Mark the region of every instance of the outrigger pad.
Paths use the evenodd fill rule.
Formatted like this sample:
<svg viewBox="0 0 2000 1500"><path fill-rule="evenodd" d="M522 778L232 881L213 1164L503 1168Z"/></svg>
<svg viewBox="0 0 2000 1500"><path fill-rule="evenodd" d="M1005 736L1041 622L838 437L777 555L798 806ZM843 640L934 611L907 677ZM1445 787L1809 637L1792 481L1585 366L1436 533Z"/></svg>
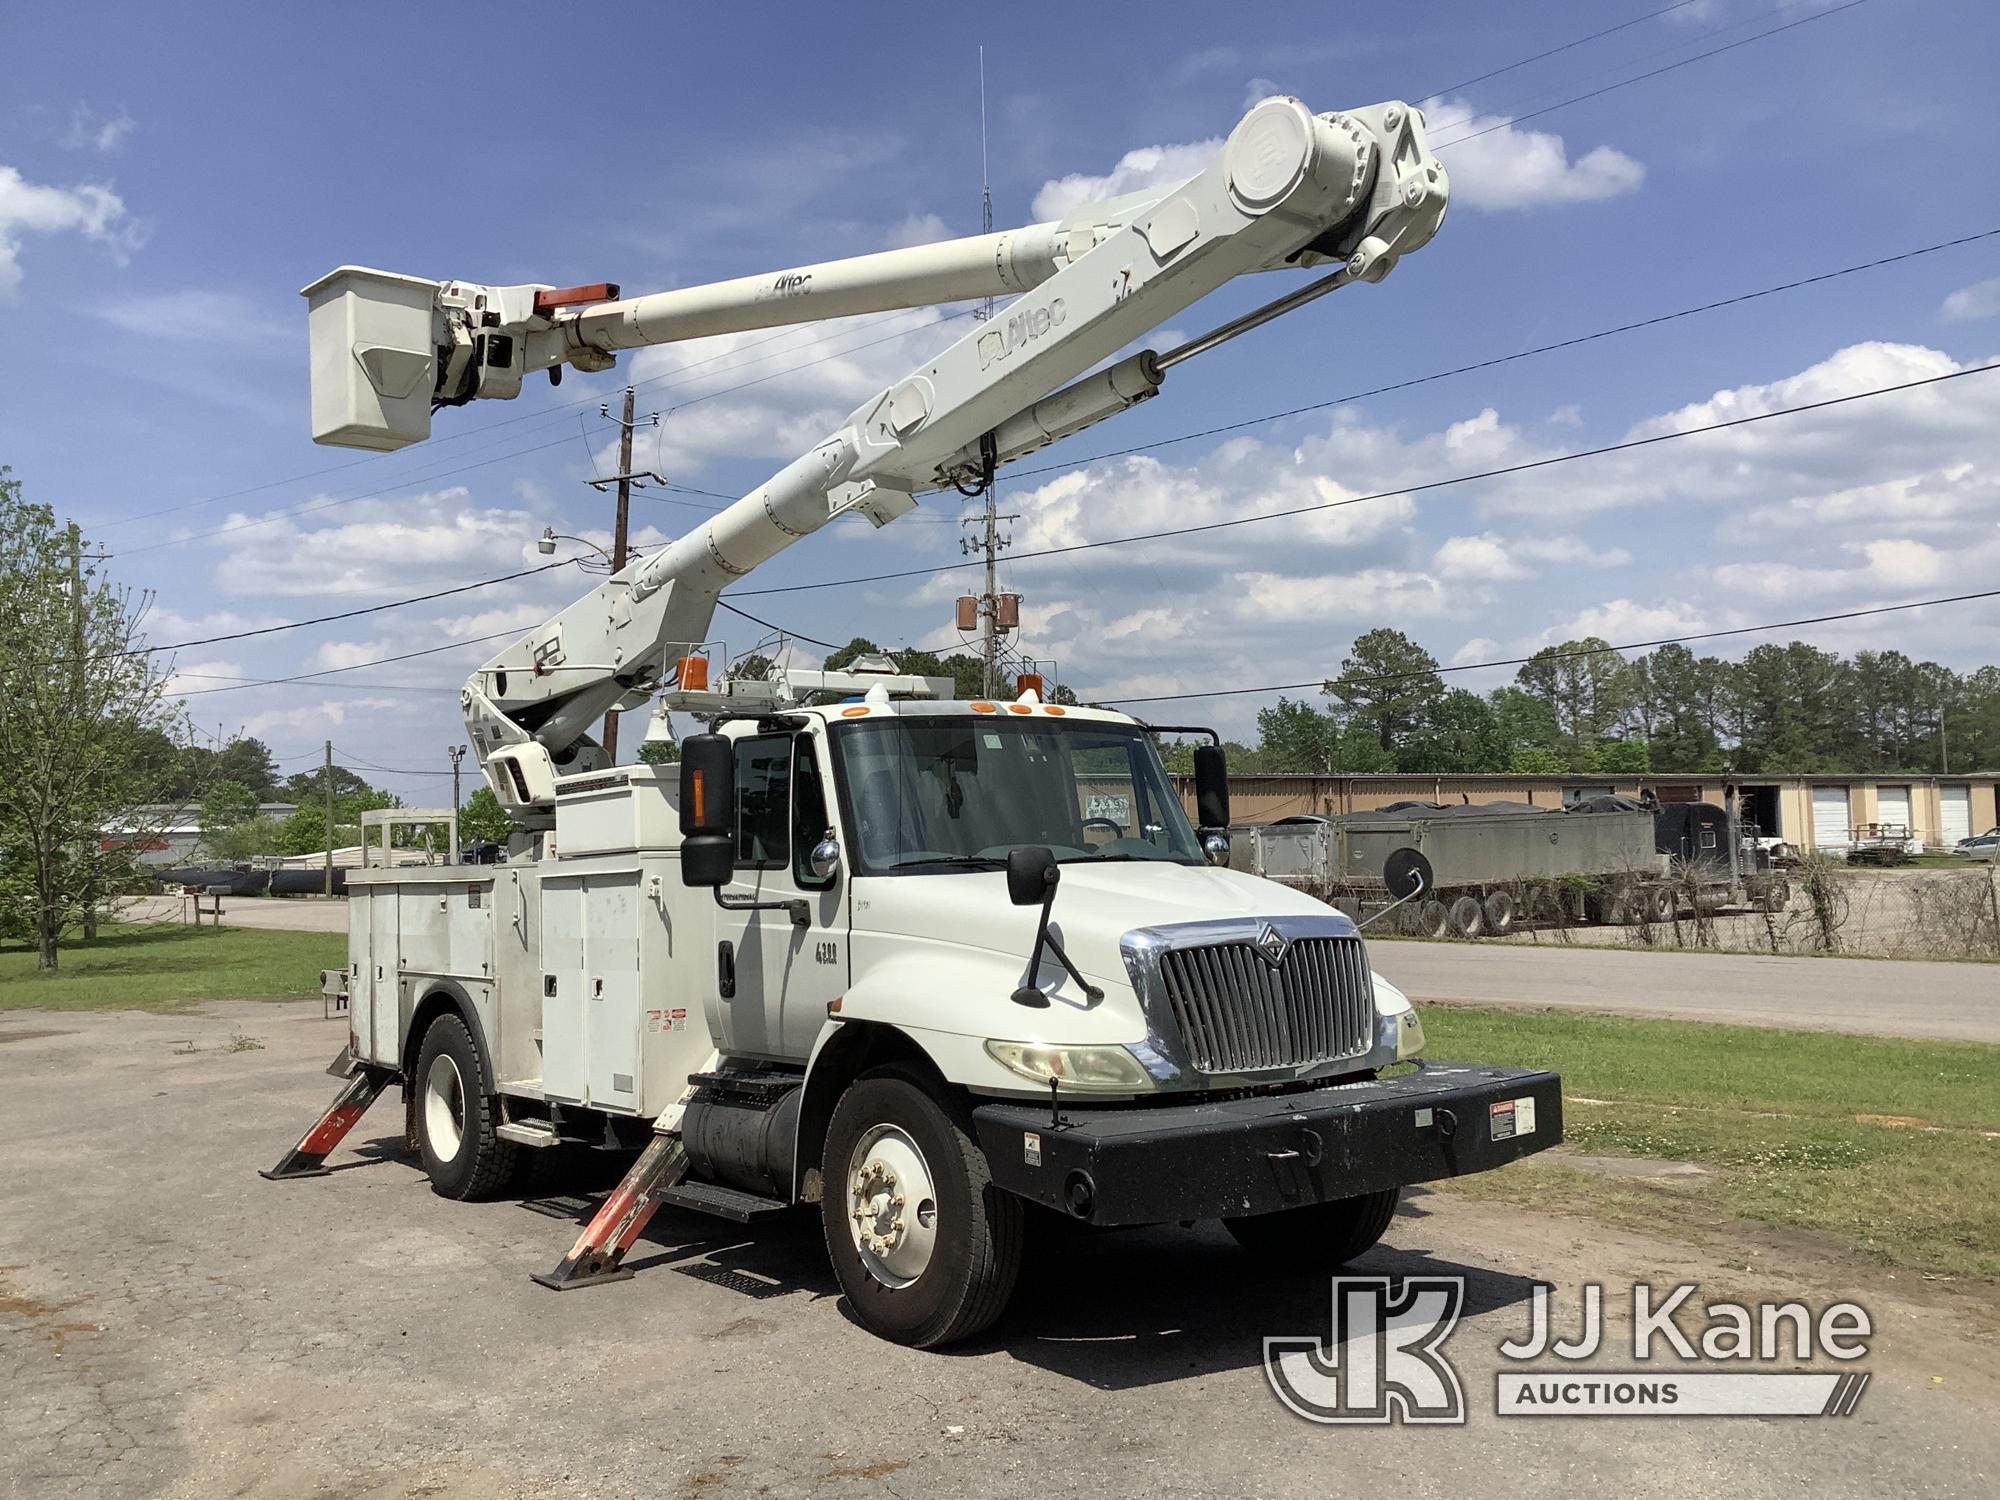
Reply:
<svg viewBox="0 0 2000 1500"><path fill-rule="evenodd" d="M628 1279L635 1273L621 1267L622 1259L660 1205L662 1193L685 1177L689 1162L678 1135L656 1134L620 1183L607 1198L563 1260L551 1273L531 1273L531 1281L558 1291Z"/></svg>
<svg viewBox="0 0 2000 1500"><path fill-rule="evenodd" d="M261 1171L259 1175L273 1181L328 1175L325 1160L373 1103L394 1079L394 1074L384 1069L364 1068L353 1076L333 1103L317 1122L274 1168Z"/></svg>

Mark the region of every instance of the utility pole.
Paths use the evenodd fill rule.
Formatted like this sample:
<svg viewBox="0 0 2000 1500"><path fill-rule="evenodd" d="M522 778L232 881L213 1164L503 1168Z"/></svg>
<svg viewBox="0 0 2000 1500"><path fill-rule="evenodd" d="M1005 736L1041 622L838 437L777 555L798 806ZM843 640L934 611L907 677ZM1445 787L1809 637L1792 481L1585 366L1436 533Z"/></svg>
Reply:
<svg viewBox="0 0 2000 1500"><path fill-rule="evenodd" d="M325 845L323 894L330 897L333 893L333 840L334 836L333 751L330 739L324 745L323 793L324 803Z"/></svg>
<svg viewBox="0 0 2000 1500"><path fill-rule="evenodd" d="M452 768L453 798L452 798L454 813L458 812L462 806L460 790L460 767L462 760L467 753L467 746L463 744L448 747L447 752Z"/></svg>
<svg viewBox="0 0 2000 1500"><path fill-rule="evenodd" d="M1018 519L1018 515L997 513L997 485L991 470L983 478L983 514L962 519L961 524L981 527L977 538L961 538L962 555L980 554L984 561L984 591L972 608L982 635L982 693L990 698L997 692L1000 635L1018 620L1012 595L1007 599L1012 622L1003 622L1001 597L997 591L996 562L998 551L1012 543L998 534L999 522ZM988 156L983 44L979 49L980 113L982 188L981 233L991 234L993 221ZM981 321L991 320L996 306L993 297L986 297L979 305L978 316ZM960 600L960 629L966 628L966 600Z"/></svg>
<svg viewBox="0 0 2000 1500"><path fill-rule="evenodd" d="M70 560L71 628L71 714L81 717L84 686L85 631L82 586L82 546L80 530L73 522L68 529ZM85 890L84 935L87 940L97 937L97 920L95 908L95 883L93 879ZM93 831L92 843L99 841Z"/></svg>
<svg viewBox="0 0 2000 1500"><path fill-rule="evenodd" d="M623 569L627 563L630 495L632 480L632 459L635 389L629 384L624 390L621 423L616 507L611 565L614 574ZM608 710L604 719L602 739L607 761L615 764L617 755L618 710ZM456 783L456 759L454 759L455 787Z"/></svg>

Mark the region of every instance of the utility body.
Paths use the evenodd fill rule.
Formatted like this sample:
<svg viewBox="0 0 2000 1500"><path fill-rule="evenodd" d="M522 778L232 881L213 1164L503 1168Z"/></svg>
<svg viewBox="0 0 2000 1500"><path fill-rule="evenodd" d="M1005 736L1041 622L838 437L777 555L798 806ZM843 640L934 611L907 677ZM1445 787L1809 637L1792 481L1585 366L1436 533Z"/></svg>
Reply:
<svg viewBox="0 0 2000 1500"><path fill-rule="evenodd" d="M1397 102L1326 116L1279 97L1253 107L1206 169L1189 179L1020 230L619 302L614 288L476 287L346 268L310 287L315 436L385 449L425 437L435 407L514 393L530 369L606 368L621 347L1008 292L1019 300L862 406L824 441L700 528L631 563L472 674L462 701L487 782L526 831L506 865L354 871L348 967L327 977L351 1017L340 1130L390 1081L402 1084L409 1132L438 1191L463 1198L502 1190L527 1153L569 1142L641 1150L636 1164L546 1284L604 1281L661 1202L742 1219L815 1204L842 1285L861 1321L885 1337L926 1347L969 1336L998 1317L1012 1288L1025 1226L1044 1212L1098 1227L1219 1217L1251 1248L1331 1269L1376 1242L1404 1185L1494 1167L1561 1139L1561 1087L1552 1073L1421 1062L1422 1026L1406 998L1373 971L1355 923L1301 892L1227 869L1227 778L1218 744L1197 747L1197 816L1190 820L1159 760L1155 726L1110 710L1045 702L1034 684L995 700L952 701L949 682L901 674L889 660L746 680L711 672L711 619L720 591L796 539L848 513L885 525L940 487L976 493L1002 464L1149 398L1174 365L1331 289L1379 279L1436 232L1449 191L1414 110ZM1331 266L1319 279L1172 351L1126 353L1136 339L1240 274ZM708 721L671 767L609 765L589 729L606 711L651 703ZM273 1175L313 1172L340 1132L323 1120Z"/></svg>

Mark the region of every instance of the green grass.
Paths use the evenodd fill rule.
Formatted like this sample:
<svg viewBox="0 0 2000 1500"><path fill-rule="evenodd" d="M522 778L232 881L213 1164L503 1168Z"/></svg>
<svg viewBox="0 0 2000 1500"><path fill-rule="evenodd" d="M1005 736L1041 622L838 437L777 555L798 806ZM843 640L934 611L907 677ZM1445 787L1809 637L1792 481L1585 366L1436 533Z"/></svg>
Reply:
<svg viewBox="0 0 2000 1500"><path fill-rule="evenodd" d="M1565 1138L1579 1151L1695 1162L1711 1170L1709 1176L1640 1183L1550 1166L1519 1169L1454 1182L1453 1190L1653 1226L1732 1216L1819 1234L1882 1264L1947 1275L2000 1275L2000 1046L1897 1040L1588 1015L1429 1007L1423 1012L1432 1056L1557 1069L1565 1077Z"/></svg>
<svg viewBox="0 0 2000 1500"><path fill-rule="evenodd" d="M286 997L318 993L320 970L345 963L345 936L338 934L112 923L101 929L98 939L64 943L55 974L38 972L34 949L11 944L0 947L0 1012L25 1009L76 1010L177 1010L211 999Z"/></svg>

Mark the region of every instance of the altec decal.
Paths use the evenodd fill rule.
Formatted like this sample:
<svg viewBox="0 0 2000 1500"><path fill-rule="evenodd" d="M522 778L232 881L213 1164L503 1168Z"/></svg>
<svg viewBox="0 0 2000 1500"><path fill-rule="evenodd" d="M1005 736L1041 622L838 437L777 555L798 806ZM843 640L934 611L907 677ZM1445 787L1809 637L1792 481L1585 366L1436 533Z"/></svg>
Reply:
<svg viewBox="0 0 2000 1500"><path fill-rule="evenodd" d="M806 295L810 290L812 272L793 272L780 273L773 281L770 294L777 298L788 298Z"/></svg>
<svg viewBox="0 0 2000 1500"><path fill-rule="evenodd" d="M1007 357L1024 345L1063 325L1066 319L1066 300L1057 296L1046 306L1039 306L1011 313L999 325L982 332L977 343L981 370Z"/></svg>

